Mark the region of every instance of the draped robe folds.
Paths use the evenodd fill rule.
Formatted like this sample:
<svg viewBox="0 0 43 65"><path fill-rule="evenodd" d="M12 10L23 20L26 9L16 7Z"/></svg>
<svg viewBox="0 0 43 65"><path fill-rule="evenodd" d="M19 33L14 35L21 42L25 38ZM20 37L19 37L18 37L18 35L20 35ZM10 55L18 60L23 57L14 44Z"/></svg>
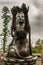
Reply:
<svg viewBox="0 0 43 65"><path fill-rule="evenodd" d="M15 57L22 58L29 56L29 41L27 39L27 35L25 31L16 31L14 37L12 41L12 44L9 48L9 52L9 56ZM15 51L10 51L11 50L13 49Z"/></svg>

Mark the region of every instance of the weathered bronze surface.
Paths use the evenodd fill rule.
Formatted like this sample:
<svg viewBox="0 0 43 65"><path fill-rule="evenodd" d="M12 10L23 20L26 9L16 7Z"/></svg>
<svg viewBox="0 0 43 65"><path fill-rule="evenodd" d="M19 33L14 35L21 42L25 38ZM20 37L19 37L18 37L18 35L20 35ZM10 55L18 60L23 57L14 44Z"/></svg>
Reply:
<svg viewBox="0 0 43 65"><path fill-rule="evenodd" d="M35 56L32 56L32 51L31 51L31 38L30 37L31 37L31 29L30 28L29 20L28 20L28 11L29 11L29 7L27 8L26 5L23 3L21 7L15 6L11 9L11 13L12 13L12 25L11 25L11 35L13 39L12 42L10 44L8 49L8 51L5 57L4 57L5 65L7 64L8 65L7 63L10 63L10 65L14 65L15 63L19 63L20 65L33 65L35 62L37 58ZM27 38L27 35L28 35L28 38ZM29 34L29 35L28 34ZM12 64L13 63L13 64Z"/></svg>

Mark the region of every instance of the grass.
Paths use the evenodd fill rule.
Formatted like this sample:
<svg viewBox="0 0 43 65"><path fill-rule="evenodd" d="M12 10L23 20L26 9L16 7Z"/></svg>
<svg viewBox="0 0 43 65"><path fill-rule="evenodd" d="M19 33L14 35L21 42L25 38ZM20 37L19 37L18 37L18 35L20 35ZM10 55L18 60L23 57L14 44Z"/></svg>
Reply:
<svg viewBox="0 0 43 65"><path fill-rule="evenodd" d="M32 49L32 53L35 54L43 54L43 49L41 50L36 49Z"/></svg>

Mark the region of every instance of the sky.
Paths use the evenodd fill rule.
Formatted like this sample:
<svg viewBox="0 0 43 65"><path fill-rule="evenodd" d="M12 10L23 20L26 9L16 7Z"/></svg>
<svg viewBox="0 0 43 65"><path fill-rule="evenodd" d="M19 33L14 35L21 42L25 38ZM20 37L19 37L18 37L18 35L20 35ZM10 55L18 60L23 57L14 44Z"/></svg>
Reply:
<svg viewBox="0 0 43 65"><path fill-rule="evenodd" d="M3 26L3 22L2 24L3 20L1 18L2 15L1 11L2 13L2 9L4 6L8 6L11 11L11 8L14 6L21 6L23 2L24 3L25 3L28 8L29 5L29 10L28 15L29 21L31 28L31 42L33 42L33 44L36 40L40 39L43 39L43 0L0 0L0 34L2 32ZM9 30L11 25L11 20L10 22L9 25L10 23Z"/></svg>

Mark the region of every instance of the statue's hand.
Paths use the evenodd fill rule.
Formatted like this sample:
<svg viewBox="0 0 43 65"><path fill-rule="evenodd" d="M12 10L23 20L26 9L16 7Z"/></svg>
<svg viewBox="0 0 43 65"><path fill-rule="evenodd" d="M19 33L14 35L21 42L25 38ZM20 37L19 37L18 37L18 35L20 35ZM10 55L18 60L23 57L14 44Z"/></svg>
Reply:
<svg viewBox="0 0 43 65"><path fill-rule="evenodd" d="M26 4L23 3L21 8L22 8L24 13L27 14L29 9L29 6L27 9Z"/></svg>

